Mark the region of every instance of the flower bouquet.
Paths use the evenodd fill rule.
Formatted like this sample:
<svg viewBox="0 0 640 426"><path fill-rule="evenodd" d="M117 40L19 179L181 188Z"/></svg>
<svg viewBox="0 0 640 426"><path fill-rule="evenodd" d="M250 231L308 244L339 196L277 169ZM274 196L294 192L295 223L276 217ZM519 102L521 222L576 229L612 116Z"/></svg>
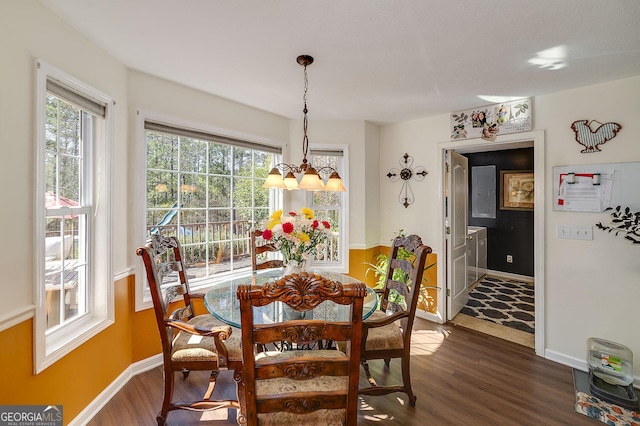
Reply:
<svg viewBox="0 0 640 426"><path fill-rule="evenodd" d="M330 235L330 224L326 221L319 221L315 219L313 209L303 208L298 212L290 212L285 217L282 210L274 212L265 225L262 234L263 239L273 244L282 253L284 263L289 267L303 268L306 261L314 257L318 252L323 250Z"/></svg>

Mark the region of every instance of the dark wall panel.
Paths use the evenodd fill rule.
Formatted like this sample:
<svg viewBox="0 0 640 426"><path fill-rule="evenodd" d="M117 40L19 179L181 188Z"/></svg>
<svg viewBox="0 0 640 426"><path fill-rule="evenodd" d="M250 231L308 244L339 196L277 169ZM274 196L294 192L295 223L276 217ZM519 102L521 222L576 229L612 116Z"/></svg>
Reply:
<svg viewBox="0 0 640 426"><path fill-rule="evenodd" d="M499 210L500 170L534 170L533 155L533 148L521 148L521 149L464 154L468 158L469 174L469 194L472 194L471 187L472 166L496 165L496 219L472 218L472 201L469 197L469 210L468 217L470 226L482 226L487 228L487 244L488 250L487 269L534 277L534 232L533 211ZM509 254L513 257L513 263L507 263L506 259Z"/></svg>

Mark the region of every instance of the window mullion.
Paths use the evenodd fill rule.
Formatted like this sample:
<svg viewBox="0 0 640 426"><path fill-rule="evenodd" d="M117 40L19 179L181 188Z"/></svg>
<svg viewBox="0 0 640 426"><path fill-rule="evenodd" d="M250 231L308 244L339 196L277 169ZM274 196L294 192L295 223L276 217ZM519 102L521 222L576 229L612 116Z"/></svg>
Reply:
<svg viewBox="0 0 640 426"><path fill-rule="evenodd" d="M209 230L213 229L210 224L209 211L210 202L209 197L210 193L209 189L210 177L210 146L211 142L207 140L206 144L205 159L206 159L205 166L205 204L204 208L205 228L205 275L210 275L210 260L212 255L211 251L210 234Z"/></svg>
<svg viewBox="0 0 640 426"><path fill-rule="evenodd" d="M55 195L60 194L60 180L61 158L62 154L61 143L61 117L62 113L61 108L61 101L58 99L56 99L56 168L54 172L55 174Z"/></svg>
<svg viewBox="0 0 640 426"><path fill-rule="evenodd" d="M233 197L235 185L235 176L234 172L235 168L235 147L231 147L230 159L231 163L229 173L229 184L230 192L229 190L228 209L228 230L227 234L225 238L229 247L230 257L232 252L233 246L233 215L234 211L233 202L234 198Z"/></svg>
<svg viewBox="0 0 640 426"><path fill-rule="evenodd" d="M66 260L64 256L61 256L61 272L59 293L60 295L59 299L60 319L60 326L62 326L68 321L67 314L65 307L66 296L65 291L65 281L64 277L67 273ZM65 239L65 222L64 217L61 221L60 231L62 250L63 254L65 251L64 243Z"/></svg>

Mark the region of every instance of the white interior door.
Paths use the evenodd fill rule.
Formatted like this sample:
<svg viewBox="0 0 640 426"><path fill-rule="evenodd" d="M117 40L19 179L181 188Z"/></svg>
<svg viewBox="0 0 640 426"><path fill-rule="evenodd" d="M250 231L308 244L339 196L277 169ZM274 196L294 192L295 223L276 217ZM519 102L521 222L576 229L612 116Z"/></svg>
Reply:
<svg viewBox="0 0 640 426"><path fill-rule="evenodd" d="M468 301L467 274L468 261L467 256L468 195L468 159L454 151L449 151L448 160L449 164L447 176L448 182L448 202L447 221L449 229L448 238L447 266L448 270L447 279L447 319L450 320L458 314Z"/></svg>

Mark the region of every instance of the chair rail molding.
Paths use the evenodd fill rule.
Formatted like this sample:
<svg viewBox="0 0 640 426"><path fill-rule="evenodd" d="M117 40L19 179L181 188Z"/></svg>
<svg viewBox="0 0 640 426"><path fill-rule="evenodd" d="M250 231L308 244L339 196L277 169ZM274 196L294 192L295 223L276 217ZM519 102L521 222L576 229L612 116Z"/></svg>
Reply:
<svg viewBox="0 0 640 426"><path fill-rule="evenodd" d="M36 305L30 304L17 309L0 316L0 332L8 329L13 327L18 324L27 320L34 317Z"/></svg>

